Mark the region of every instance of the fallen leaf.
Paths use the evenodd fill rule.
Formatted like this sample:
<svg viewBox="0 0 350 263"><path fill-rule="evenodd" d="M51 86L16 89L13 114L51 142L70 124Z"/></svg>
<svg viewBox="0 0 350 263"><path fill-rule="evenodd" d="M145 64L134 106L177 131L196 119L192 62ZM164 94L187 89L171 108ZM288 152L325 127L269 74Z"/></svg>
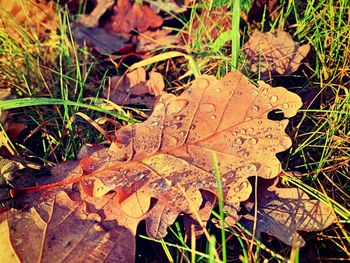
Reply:
<svg viewBox="0 0 350 263"><path fill-rule="evenodd" d="M251 186L247 178L258 175L264 178L275 178L280 171L280 163L274 154L285 150L291 146L291 139L283 132L289 120L274 121L266 117L271 110L280 109L287 118L295 115L302 102L299 97L283 88L274 88L260 81L258 89L239 73L231 72L220 81L211 76L203 76L195 81L191 88L178 97L170 94L162 94L149 119L144 122L121 128L116 133L117 140L107 154L108 158L89 157L89 167L84 169L89 176L84 184L89 185L90 191L96 197L115 189L119 192L124 192L124 197L121 203L122 208L130 207L140 215L149 209L151 197L159 200L172 207L174 212L192 213L200 207L202 200L200 189L216 194L215 178L212 168L211 154L215 151L220 161L219 165L223 184L226 207L230 212L231 224L238 220L237 211L240 202L248 199L251 193ZM190 207L180 188L185 191L193 203ZM88 179L95 175L97 179ZM126 214L134 212L127 210ZM123 202L128 203L124 207Z"/></svg>
<svg viewBox="0 0 350 263"><path fill-rule="evenodd" d="M294 42L292 38L288 33L278 29L275 33L270 32L262 33L258 31L254 31L248 42L245 43L244 48L244 52L248 60L248 65L252 71L257 73L260 72L262 78L265 79L272 73L276 73L282 75L288 75L294 72L298 69L303 58L305 58L310 49L309 45L300 46L297 42Z"/></svg>
<svg viewBox="0 0 350 263"><path fill-rule="evenodd" d="M259 180L258 186L257 207L257 218L254 217L254 196L251 197L249 201L245 203L246 207L250 210L249 214L244 216L241 222L244 226L252 231L254 227L254 222L256 222L256 237L259 238L261 231L276 237L288 245L296 247L304 246L305 242L297 231L315 231L326 228L332 224L335 220L335 216L331 207L317 200L310 200L308 196L300 189L296 188L277 188L278 180Z"/></svg>
<svg viewBox="0 0 350 263"><path fill-rule="evenodd" d="M105 29L101 28L89 28L81 24L73 23L72 26L72 33L76 42L77 42L79 46L83 46L86 44L93 47L97 51L100 53L105 53L109 54L120 51L124 49L128 49L131 48L131 45L126 43L129 40L119 35L111 34L107 33Z"/></svg>
<svg viewBox="0 0 350 263"><path fill-rule="evenodd" d="M149 108L153 108L155 102L157 97L161 95L163 91L165 86L163 78L161 74L156 72L150 72L148 81L146 78L146 72L143 68L139 68L129 73L124 77L120 77L116 76L111 78L109 87L106 93L105 91L105 96L115 103L119 105L132 105L141 104L145 105Z"/></svg>
<svg viewBox="0 0 350 263"><path fill-rule="evenodd" d="M224 201L229 214L230 224L235 224L240 217L237 213L240 203L248 200L253 189L247 178L257 176L267 179L275 179L281 169L276 154L291 147L291 140L284 132L289 120L268 120L268 113L272 110L280 109L287 118L294 116L301 105L301 101L298 96L281 87L273 88L261 81L257 88L238 72L231 72L220 81L212 76L203 76L194 81L192 86L179 96L163 93L155 106L152 114L146 121L121 128L116 132L116 140L109 149L92 146L85 146L79 155L80 160L62 163L52 170L52 178L57 182L69 180L64 183L44 185L51 182L41 183L38 189L48 189L40 200L32 201L33 208L20 211L12 210L2 215L0 230L7 248L5 252L7 258L14 255L24 261L29 254L36 260L44 258L56 261L80 259L93 257L100 261L118 258L125 263L134 256L134 237L139 221L145 219L148 235L160 239L166 235L168 227L180 213L191 214L198 212L206 198L203 194L203 190L217 196L216 177L213 171L212 154L216 152L223 187ZM275 188L269 188L268 191L276 191L276 202L271 204L280 204L285 196ZM109 258L111 247L117 247L122 243L122 249L116 250L113 258ZM68 188L67 183L80 182L79 187ZM322 229L325 225L316 223L311 230ZM298 229L312 219L305 219ZM210 208L203 213L207 218ZM304 194L297 193L305 200ZM22 242L25 234L27 242ZM301 210L292 209L293 213Z"/></svg>
<svg viewBox="0 0 350 263"><path fill-rule="evenodd" d="M158 48L164 48L170 45L173 45L180 42L180 37L175 35L170 35L171 31L170 30L158 29L160 30L152 31L147 31L139 35L138 36L138 40L137 49L143 51L153 51L157 49Z"/></svg>
<svg viewBox="0 0 350 263"><path fill-rule="evenodd" d="M99 20L100 18L107 10L109 8L113 5L115 1L113 0L97 0L97 3L95 7L91 13L83 16L78 19L78 21L79 23L84 25L87 27L92 27L90 28L98 27L99 25Z"/></svg>
<svg viewBox="0 0 350 263"><path fill-rule="evenodd" d="M105 24L105 28L106 28L108 32L120 34L124 36L129 36L132 30L136 30L142 33L151 28L157 28L161 26L163 22L162 18L154 13L146 4L142 6L137 3L132 4L127 0L118 0L117 4L113 8L114 13L111 17L110 21Z"/></svg>

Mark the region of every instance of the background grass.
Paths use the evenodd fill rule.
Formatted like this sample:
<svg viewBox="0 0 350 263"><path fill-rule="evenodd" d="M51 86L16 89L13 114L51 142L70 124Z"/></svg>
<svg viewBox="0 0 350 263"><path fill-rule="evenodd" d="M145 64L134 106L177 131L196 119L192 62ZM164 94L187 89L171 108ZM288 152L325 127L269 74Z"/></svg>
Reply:
<svg viewBox="0 0 350 263"><path fill-rule="evenodd" d="M304 64L295 75L274 77L271 84L286 86L303 97L304 106L289 127L294 143L289 152L281 156L284 171L296 170L303 176L299 179L285 175L283 182L288 185L301 188L315 198L330 203L338 216L338 222L328 229L318 233L307 233L303 235L308 245L300 251L285 246L278 241L265 237L261 240L254 240L245 229L238 225L230 228L224 233L216 228L214 222L222 221L222 209L217 210L207 228L208 236L198 240L189 240L183 233L181 219L171 228L166 240L150 241L142 232L137 242L140 255L139 262L160 262L164 261L183 262L216 262L216 255L227 256L227 261L260 262L265 260L284 261L289 259L296 262L314 260L335 261L349 259L350 184L349 171L350 149L350 97L349 93L350 75L350 30L349 1L312 1L282 0L272 19L266 11L258 28L265 31L281 28L292 34L295 40L311 46L311 52ZM100 98L108 77L123 71L86 48L76 46L72 35L70 22L72 17L65 8L57 6L58 28L49 32L44 42L38 33L8 16L2 11L1 16L7 19L11 26L0 28L0 88L10 87L17 100L0 102L1 109L10 109L10 121L27 124L28 129L24 136L11 143L17 153L16 157L24 163L33 162L42 167L49 167L68 159L75 159L81 146L86 143L99 143L108 145L108 139L96 127L100 127L109 134L122 125L145 119L139 109L123 108ZM244 41L253 29L243 21L242 15L251 5L250 1L205 1L201 4L193 5L187 16L177 16L183 26L178 32L185 35L184 44L177 53L164 53L137 64L156 69L164 74L168 91L177 93L187 86L194 75L211 74L220 78L233 68L245 68L245 59L241 51ZM165 70L167 61L172 61L174 70ZM81 116L86 116L100 124L94 126ZM13 30L20 36L21 42L12 36ZM251 74L251 80L257 80L258 76ZM26 0L20 0L24 7ZM86 10L83 4L79 10ZM165 252L159 255L159 248ZM213 22L215 15L220 18ZM188 63L181 63L183 58ZM6 158L6 150L2 155ZM118 122L117 126L110 124ZM221 23L228 23L225 27ZM103 122L97 120L111 120Z"/></svg>

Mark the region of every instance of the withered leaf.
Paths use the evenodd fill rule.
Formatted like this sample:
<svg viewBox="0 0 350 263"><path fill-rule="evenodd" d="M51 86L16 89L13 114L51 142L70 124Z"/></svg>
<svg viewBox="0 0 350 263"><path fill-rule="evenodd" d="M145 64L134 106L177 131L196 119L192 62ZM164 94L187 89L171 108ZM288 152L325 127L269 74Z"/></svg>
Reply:
<svg viewBox="0 0 350 263"><path fill-rule="evenodd" d="M158 28L163 24L163 20L160 16L156 14L146 5L141 6L140 4L136 3L132 4L127 0L118 0L117 4L113 8L114 13L109 21L105 24L105 28L110 32L128 36L132 30L136 30L141 33L145 32L148 28Z"/></svg>
<svg viewBox="0 0 350 263"><path fill-rule="evenodd" d="M127 48L131 45L125 43L129 40L119 35L111 34L107 33L105 29L101 28L89 28L81 24L73 23L72 26L72 33L76 42L77 42L79 46L84 46L85 44L92 47L100 53L106 53L110 54Z"/></svg>
<svg viewBox="0 0 350 263"><path fill-rule="evenodd" d="M220 81L212 76L203 76L194 81L192 86L179 96L163 93L155 106L152 114L146 121L121 128L116 133L116 140L108 150L98 147L84 147L79 156L80 161L63 163L52 169L53 179L60 181L64 178L79 178L81 190L69 189L56 193L48 199L42 198L43 202L37 201L36 206L25 211L11 211L2 216L1 233L11 240L9 252L14 251L18 257L23 258L32 252L27 245L18 240L30 229L35 229L30 239L38 240L36 251L40 251L40 257L50 257L59 260L71 257L76 249L79 256L84 246L91 248L86 256L104 260L116 242L123 243L129 250L125 252L118 250L113 258L133 256L134 242L131 238L135 233L139 220L146 220L147 232L152 237L161 238L167 234L166 229L180 213L191 214L200 209L203 202L209 199L202 194L202 190L217 195L216 178L213 171L212 154L216 152L223 188L225 205L229 214L229 223L234 224L240 219L237 213L240 203L248 199L253 189L247 178L256 176L267 179L274 179L279 173L281 168L275 153L283 151L291 146L291 140L284 132L289 120L268 120L268 113L272 110L280 109L286 118L294 116L302 103L298 96L281 87L273 88L261 81L257 88L238 72L231 72ZM272 188L267 191L276 191L277 206L283 196L278 190ZM324 228L325 224L315 224L313 230ZM203 218L207 217L210 209L203 212ZM27 220L17 224L21 217ZM305 218L302 227L310 219ZM77 235L69 236L69 230ZM44 227L46 238L42 238ZM107 247L107 255L102 252ZM19 227L13 232L14 225ZM61 232L57 231L59 223ZM104 231L98 232L101 226ZM96 244L97 239L102 245Z"/></svg>
<svg viewBox="0 0 350 263"><path fill-rule="evenodd" d="M248 199L252 188L247 178L256 175L265 178L275 178L280 171L280 164L275 154L290 147L291 141L284 131L289 120L274 121L266 117L271 110L280 109L287 118L295 115L302 102L299 97L283 88L274 88L262 82L256 87L238 72L231 72L220 81L211 76L203 76L195 81L191 88L178 97L170 94L162 94L150 118L144 122L119 129L116 134L117 140L107 154L108 158L89 157L89 162L94 169L84 168L86 174L90 174L84 183L91 188L89 192L96 196L101 196L111 190L115 190L126 193L121 205L127 214L132 210L141 214L148 209L150 202L141 199L154 198L166 203L176 212L192 213L200 207L202 200L199 188L216 194L215 177L212 170L211 154L215 151L220 161L219 165L223 183L226 206L229 211L232 224L240 218L236 214L240 202ZM189 206L182 193L181 187L193 204ZM96 176L96 180L89 177Z"/></svg>
<svg viewBox="0 0 350 263"><path fill-rule="evenodd" d="M133 262L135 253L135 244L134 237L136 233L136 228L140 220L126 216L120 208L118 195L113 193L97 199L88 196L82 191L67 188L63 190L46 192L42 200L33 200L31 208L22 210L11 210L4 214L0 215L0 238L2 259L8 262L75 262L82 259L93 262L109 261L120 262ZM68 171L70 177L80 176L82 170L76 162L68 162L63 166L54 172L58 180L66 177ZM53 182L51 177L48 182Z"/></svg>
<svg viewBox="0 0 350 263"><path fill-rule="evenodd" d="M255 204L257 211L257 218L254 217L254 196L244 203L250 212L249 214L244 216L241 223L252 231L255 220L256 222L256 236L259 237L261 232L267 233L276 237L288 245L297 247L304 246L305 242L301 236L296 231L315 231L326 228L335 221L335 216L331 207L317 200L310 200L308 196L301 190L297 188L280 188L276 186L278 180L259 180L258 187L257 205Z"/></svg>
<svg viewBox="0 0 350 263"><path fill-rule="evenodd" d="M258 31L254 31L248 42L245 43L244 48L244 52L248 59L248 65L253 72L260 72L263 79L268 77L272 73L276 73L282 75L288 75L296 71L299 67L302 59L306 57L310 49L310 45L304 45L300 46L297 42L294 42L291 36L287 32L277 29L274 33L270 32L262 33Z"/></svg>
<svg viewBox="0 0 350 263"><path fill-rule="evenodd" d="M110 79L110 83L108 88L104 95L112 101L119 105L132 105L141 104L145 105L149 108L153 108L155 102L157 97L161 95L163 91L165 86L164 82L163 77L160 73L154 72L148 73L150 79L146 80L146 72L143 68L139 68L121 77L117 76Z"/></svg>

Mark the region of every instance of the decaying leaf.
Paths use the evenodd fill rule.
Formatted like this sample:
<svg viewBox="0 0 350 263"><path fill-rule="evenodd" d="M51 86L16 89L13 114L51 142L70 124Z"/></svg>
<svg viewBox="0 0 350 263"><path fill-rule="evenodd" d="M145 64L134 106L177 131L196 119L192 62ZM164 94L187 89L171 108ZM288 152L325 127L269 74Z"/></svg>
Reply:
<svg viewBox="0 0 350 263"><path fill-rule="evenodd" d="M284 132L289 120L268 120L268 113L272 110L280 109L286 118L294 116L301 105L301 101L298 96L281 87L273 88L261 81L257 88L238 72L231 72L220 81L212 76L203 76L194 81L192 86L179 96L163 93L156 104L152 114L146 121L121 128L116 133L116 140L109 149L93 146L85 146L79 155L80 161L62 163L52 170L52 180L60 181L67 180L80 182L79 187L64 188L51 185L49 191L29 209L20 211L11 210L2 216L0 228L2 238L8 239L6 257L17 256L24 262L33 252L35 260L46 259L57 261L67 261L82 257L82 250L91 261L112 260L127 262L134 253L134 241L132 237L140 220L145 220L149 237L161 238L166 235L168 228L180 213L192 214L204 207L202 218L207 218L213 202L204 192L215 197L217 193L216 178L213 171L212 154L216 152L223 188L225 206L229 214L228 220L229 224L235 224L240 217L237 212L241 202L248 200L252 190L248 177L258 177L274 180L281 170L276 154L291 147L291 140ZM278 188L269 188L268 191L277 191L267 206L282 204L285 197ZM304 211L305 218L294 231L312 220L308 218L311 205L307 205L304 210L291 209L296 212ZM328 225L328 224L314 224L313 230L320 229ZM27 240L23 243L23 235L33 229ZM326 208L319 215L330 216ZM293 225L285 222L285 229L292 229ZM203 200L210 203L207 210L203 204ZM29 244L36 244L36 248L29 248ZM111 250L121 245L122 249ZM111 259L109 252L114 253Z"/></svg>
<svg viewBox="0 0 350 263"><path fill-rule="evenodd" d="M272 73L288 75L296 71L300 65L302 59L306 57L310 49L309 45L300 46L297 42L294 42L291 36L287 32L277 29L275 33L270 32L264 33L254 31L248 42L244 46L244 52L248 59L250 68L254 72L260 72L262 78L266 78Z"/></svg>
<svg viewBox="0 0 350 263"><path fill-rule="evenodd" d="M153 51L158 48L162 47L166 47L170 45L173 45L180 42L180 37L175 35L170 35L171 31L170 30L158 29L160 30L152 31L147 31L139 35L138 36L138 44L137 49L143 51Z"/></svg>
<svg viewBox="0 0 350 263"><path fill-rule="evenodd" d="M81 24L74 23L72 26L72 31L74 38L78 45L82 46L86 45L91 46L97 51L101 53L106 53L110 54L121 50L130 47L130 44L125 43L129 40L119 35L111 34L107 33L105 29L101 28L89 28Z"/></svg>
<svg viewBox="0 0 350 263"><path fill-rule="evenodd" d="M75 187L65 187L67 188L47 191L44 197L30 200L31 208L22 210L12 210L0 216L0 244L1 242L0 252L5 262L44 262L48 261L61 262L75 262L79 259L90 260L94 262L108 261L121 262L133 262L135 254L135 244L134 237L136 233L136 227L141 219L127 217L120 208L118 195L113 193L100 198L91 198ZM77 162L66 162L63 167L54 168L55 177L46 178L44 183L50 183L68 178L72 178L81 176L82 170Z"/></svg>
<svg viewBox="0 0 350 263"><path fill-rule="evenodd" d="M119 105L124 105L141 104L145 105L149 108L153 108L156 98L156 97L160 96L163 91L165 86L163 78L161 74L156 72L150 72L148 81L146 78L146 72L143 68L139 68L127 74L123 77L116 76L111 78L109 87L105 95L109 99Z"/></svg>
<svg viewBox="0 0 350 263"><path fill-rule="evenodd" d="M288 245L296 247L304 246L305 242L301 236L296 231L315 231L326 228L335 221L335 217L331 207L317 200L310 200L308 196L301 190L296 188L278 188L277 185L278 180L259 180L257 193L258 193L256 206L257 210L257 218L254 217L254 195L244 204L250 213L242 218L242 224L252 231L255 220L256 222L256 236L259 238L261 232L267 233L276 237Z"/></svg>
<svg viewBox="0 0 350 263"><path fill-rule="evenodd" d="M96 6L93 11L89 14L81 17L78 21L80 23L86 26L87 27L98 27L100 18L106 11L109 8L113 5L115 1L113 0L97 0L97 2Z"/></svg>
<svg viewBox="0 0 350 263"><path fill-rule="evenodd" d="M128 36L131 31L135 30L142 33L151 28L157 28L161 26L163 22L163 19L157 15L146 5L141 6L140 4L136 3L132 4L127 0L118 0L117 4L113 8L114 13L111 18L105 26L108 32L113 33L122 34L120 35Z"/></svg>

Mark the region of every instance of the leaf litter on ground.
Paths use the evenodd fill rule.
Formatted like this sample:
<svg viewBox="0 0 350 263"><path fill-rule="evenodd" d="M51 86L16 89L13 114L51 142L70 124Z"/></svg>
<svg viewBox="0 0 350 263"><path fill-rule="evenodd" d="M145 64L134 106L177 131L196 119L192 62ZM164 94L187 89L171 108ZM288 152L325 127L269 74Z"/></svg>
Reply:
<svg viewBox="0 0 350 263"><path fill-rule="evenodd" d="M170 30L161 29L163 22L163 18L154 12L149 6L136 3L132 3L128 0L120 0L116 1L106 0L100 0L94 9L91 13L83 16L77 21L76 30L72 33L81 47L84 39L96 50L101 53L116 53L114 52L124 53L135 48L137 52L141 52L153 51L157 48L162 47L167 47L173 44L179 43L181 39L175 35L172 35ZM103 23L103 25L99 23L101 16L112 6L112 13Z"/></svg>
<svg viewBox="0 0 350 263"><path fill-rule="evenodd" d="M274 88L261 81L255 86L239 72L231 72L221 80L205 75L195 80L190 88L178 96L166 93L161 94L150 117L144 122L123 127L116 131L116 139L109 148L98 146L84 146L79 155L79 161L63 162L52 169L52 177L43 178L38 187L14 190L14 194L35 192L23 195L23 201L28 207L23 210L10 210L0 215L0 235L3 240L2 254L7 259L28 262L29 257L38 261L73 261L83 255L93 261L113 260L121 262L133 262L135 255L135 236L137 226L141 220L145 220L148 235L153 238L163 238L167 233L167 229L181 213L193 221L203 202L208 203L200 214L205 223L208 219L218 190L211 157L213 152L217 155L224 196L225 209L228 213L226 221L229 225L235 225L241 218L248 226L255 218L248 215L242 217L238 212L242 203L248 207L253 188L248 178L263 178L267 183L261 183L261 192L256 205L259 212L256 234L266 232L293 246L305 245L296 230L321 230L330 225L335 219L332 211L327 204L310 199L300 190L292 188L278 188L274 186L282 167L275 154L291 147L291 140L284 131L289 119L272 120L267 117L270 111L281 110L286 118L294 117L302 103L298 96L281 87ZM288 233L288 237L280 233L281 227ZM305 227L312 221L312 227Z"/></svg>
<svg viewBox="0 0 350 263"><path fill-rule="evenodd" d="M248 41L244 44L243 51L247 57L248 61L248 66L254 73L259 73L262 79L268 79L271 74L289 75L295 72L299 67L302 61L308 54L310 49L309 45L301 45L293 40L291 36L286 32L278 29L274 32L268 32L262 33L258 31L254 31Z"/></svg>

